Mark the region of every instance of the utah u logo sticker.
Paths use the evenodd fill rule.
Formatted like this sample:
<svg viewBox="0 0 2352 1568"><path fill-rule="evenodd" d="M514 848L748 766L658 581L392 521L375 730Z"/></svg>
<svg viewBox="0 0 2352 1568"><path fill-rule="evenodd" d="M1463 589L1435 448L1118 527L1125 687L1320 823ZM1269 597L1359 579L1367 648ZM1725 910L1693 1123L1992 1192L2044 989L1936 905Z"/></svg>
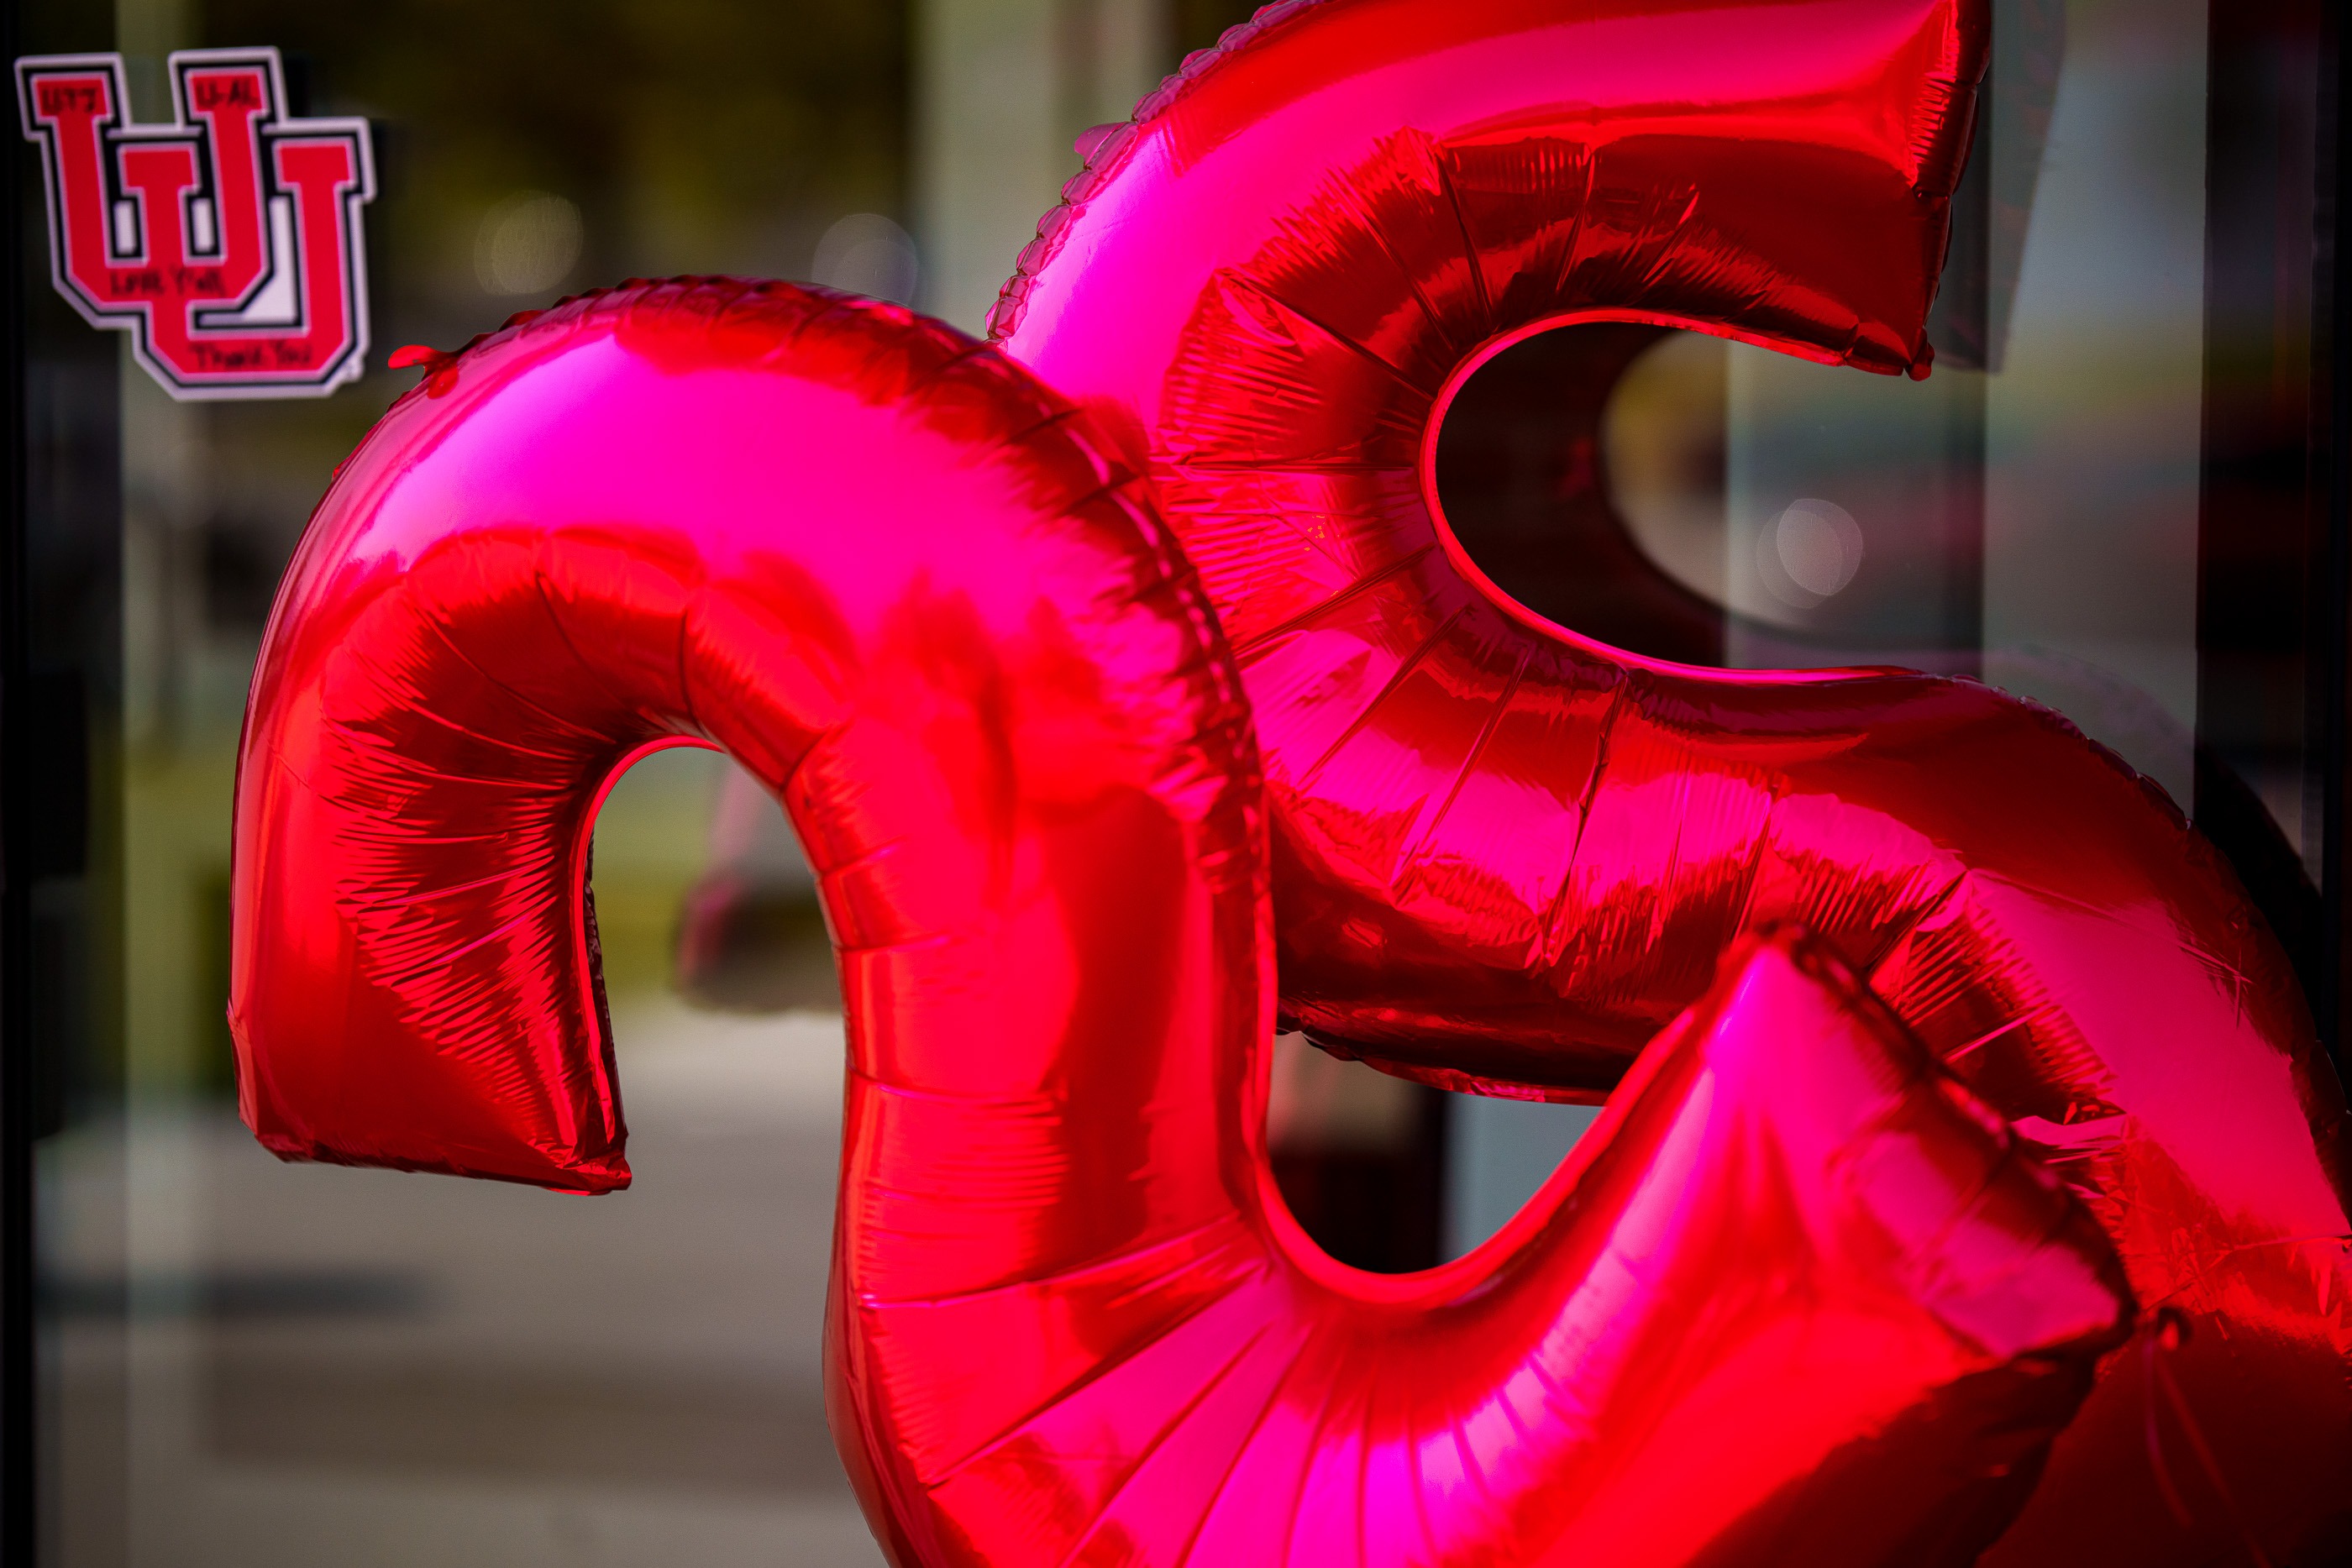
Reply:
<svg viewBox="0 0 2352 1568"><path fill-rule="evenodd" d="M131 123L120 55L29 57L16 62L24 133L42 145L56 287L94 325L132 331L137 358L175 398L238 398L320 395L362 374L368 319L360 210L374 191L366 121L358 119L289 120L277 49L179 51L168 60L176 119L171 126Z"/></svg>

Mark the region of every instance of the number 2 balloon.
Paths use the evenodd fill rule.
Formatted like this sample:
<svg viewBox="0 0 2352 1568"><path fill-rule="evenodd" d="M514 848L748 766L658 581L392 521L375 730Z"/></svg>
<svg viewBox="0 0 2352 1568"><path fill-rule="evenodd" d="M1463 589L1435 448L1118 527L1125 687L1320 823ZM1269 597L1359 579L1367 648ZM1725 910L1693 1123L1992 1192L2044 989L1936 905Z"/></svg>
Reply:
<svg viewBox="0 0 2352 1568"><path fill-rule="evenodd" d="M849 1011L848 1121L827 1346L831 1421L876 1532L899 1563L1967 1563L1980 1553L2156 1562L2220 1510L2253 1553L2322 1544L2345 1434L2340 1179L2317 1153L2341 1114L2281 961L2211 852L2063 727L1976 689L1910 678L1730 679L1643 664L1515 615L1448 549L1418 456L1459 368L1517 330L1582 310L1690 322L1882 370L1915 365L1981 48L1981 21L1950 5L1801 4L1723 8L1333 0L1272 10L1110 137L1007 296L1007 358L898 310L787 287L695 280L583 298L437 361L341 470L291 569L262 653L239 763L232 1006L246 1119L278 1154L610 1191L628 1179L583 875L595 805L616 771L663 744L720 746L782 798L819 874ZM1265 1173L1262 1051L1277 1007L1346 1049L1466 1086L1612 1094L1600 1124L1522 1215L1468 1258L1393 1280L1332 1264L1292 1224Z"/></svg>

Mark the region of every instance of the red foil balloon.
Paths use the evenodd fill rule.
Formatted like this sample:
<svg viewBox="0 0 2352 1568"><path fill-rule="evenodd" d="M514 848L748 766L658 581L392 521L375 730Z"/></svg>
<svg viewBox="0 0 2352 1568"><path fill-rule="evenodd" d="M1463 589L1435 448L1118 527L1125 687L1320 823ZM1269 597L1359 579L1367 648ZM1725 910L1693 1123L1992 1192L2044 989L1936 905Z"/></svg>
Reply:
<svg viewBox="0 0 2352 1568"><path fill-rule="evenodd" d="M1573 1161L1506 1231L1471 1256L1418 1277L1361 1275L1322 1258L1280 1208L1262 1145L1272 954L1257 762L1234 662L1182 559L1087 423L993 352L898 311L782 287L688 281L571 301L437 364L338 474L283 589L255 685L238 775L233 1010L245 1116L278 1154L607 1190L626 1184L619 1106L582 883L596 802L616 771L654 746L719 745L778 792L807 848L841 956L850 1047L844 1176L828 1324L830 1416L870 1520L899 1564L1965 1563L2006 1522L2132 1310L2110 1249L2079 1204L1822 948L1784 929L1739 949L1707 998L1650 1047Z"/></svg>
<svg viewBox="0 0 2352 1568"><path fill-rule="evenodd" d="M1987 7L1957 0L1793 0L1698 7L1639 0L1296 0L1264 11L1103 137L1005 291L992 322L1008 352L1090 411L1147 471L1240 659L1268 776L1282 1011L1330 1047L1445 1085L1589 1100L1615 1085L1646 1040L1696 998L1741 934L1791 918L1821 930L1916 1032L2077 1185L2118 1246L2139 1299L2186 1327L2116 1359L1998 1563L2207 1563L2232 1552L2296 1562L2352 1546L2352 1285L2342 1097L2285 959L2226 866L2156 789L2055 718L1973 685L1882 671L1727 675L1629 656L1529 614L1489 583L1444 528L1431 477L1436 430L1454 388L1501 346L1554 324L1628 319L1685 326L1864 370L1927 373L1924 331L1986 46Z"/></svg>

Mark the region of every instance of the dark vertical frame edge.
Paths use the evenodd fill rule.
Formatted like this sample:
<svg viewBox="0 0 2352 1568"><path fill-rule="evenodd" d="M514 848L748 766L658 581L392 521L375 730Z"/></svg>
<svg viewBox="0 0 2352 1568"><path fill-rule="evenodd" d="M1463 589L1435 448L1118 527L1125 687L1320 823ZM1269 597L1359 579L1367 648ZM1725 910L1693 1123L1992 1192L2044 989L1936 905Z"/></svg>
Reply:
<svg viewBox="0 0 2352 1568"><path fill-rule="evenodd" d="M2339 236L2352 163L2345 155L2344 86L2347 27L2337 6L2322 5L2315 247L2315 336L2316 457L2325 507L2317 664L2323 686L2317 705L2322 727L2322 974L2314 1009L2324 1040L2342 1078L2352 1003L2345 983L2352 926L2346 919L2347 789L2347 730L2352 728L2352 465L2346 457L2352 442L2352 409L2343 392L2352 380L2352 335L2342 330L2347 304L2352 304L2352 269Z"/></svg>
<svg viewBox="0 0 2352 1568"><path fill-rule="evenodd" d="M36 842L27 810L32 790L28 629L26 622L26 530L22 156L13 146L4 164L6 240L0 260L0 444L5 444L5 495L0 495L0 1562L30 1564L37 1561L37 1455L33 1142L37 1120L35 1043L30 1033L30 857ZM0 6L0 57L13 62L20 52L20 7L12 1Z"/></svg>

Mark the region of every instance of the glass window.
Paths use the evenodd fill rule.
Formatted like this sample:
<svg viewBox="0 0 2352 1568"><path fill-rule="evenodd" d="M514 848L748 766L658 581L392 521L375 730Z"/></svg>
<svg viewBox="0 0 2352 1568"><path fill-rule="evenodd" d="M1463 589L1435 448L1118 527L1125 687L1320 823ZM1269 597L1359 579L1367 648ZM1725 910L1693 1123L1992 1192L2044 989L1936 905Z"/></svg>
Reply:
<svg viewBox="0 0 2352 1568"><path fill-rule="evenodd" d="M21 434L6 665L5 1100L17 1242L29 1239L36 1314L13 1319L34 1379L0 1445L43 1563L77 1568L878 1563L824 1426L819 1349L839 1135L840 1003L811 881L774 803L709 753L658 753L619 782L597 821L593 889L639 1180L603 1200L385 1172L278 1165L236 1122L226 1020L229 803L241 706L278 578L334 466L416 373L383 368L400 344L455 347L513 313L624 277L721 271L803 278L908 302L972 331L1076 159L1071 144L1251 9L1243 0L862 0L321 5L313 0L23 0L10 8L17 53L121 50L142 120L171 118L163 60L176 47L276 45L296 112L367 117L381 191L365 217L373 309L367 374L329 398L182 403L50 288L37 158L19 147L12 394ZM1893 663L1974 676L2055 707L2164 786L2230 857L2295 958L2331 1041L2338 1036L2346 534L2330 497L2326 352L2334 49L2315 7L2182 0L1998 0L1995 62L1922 383L1874 378L1644 324L1564 328L1497 355L1454 401L1437 460L1447 517L1490 576L1542 614L1639 653L1737 668ZM1401 1271L1465 1250L1507 1219L1591 1119L1591 1108L1458 1099L1339 1061L1294 1034L1276 1040L1269 1134L1277 1180L1309 1232L1345 1261Z"/></svg>

